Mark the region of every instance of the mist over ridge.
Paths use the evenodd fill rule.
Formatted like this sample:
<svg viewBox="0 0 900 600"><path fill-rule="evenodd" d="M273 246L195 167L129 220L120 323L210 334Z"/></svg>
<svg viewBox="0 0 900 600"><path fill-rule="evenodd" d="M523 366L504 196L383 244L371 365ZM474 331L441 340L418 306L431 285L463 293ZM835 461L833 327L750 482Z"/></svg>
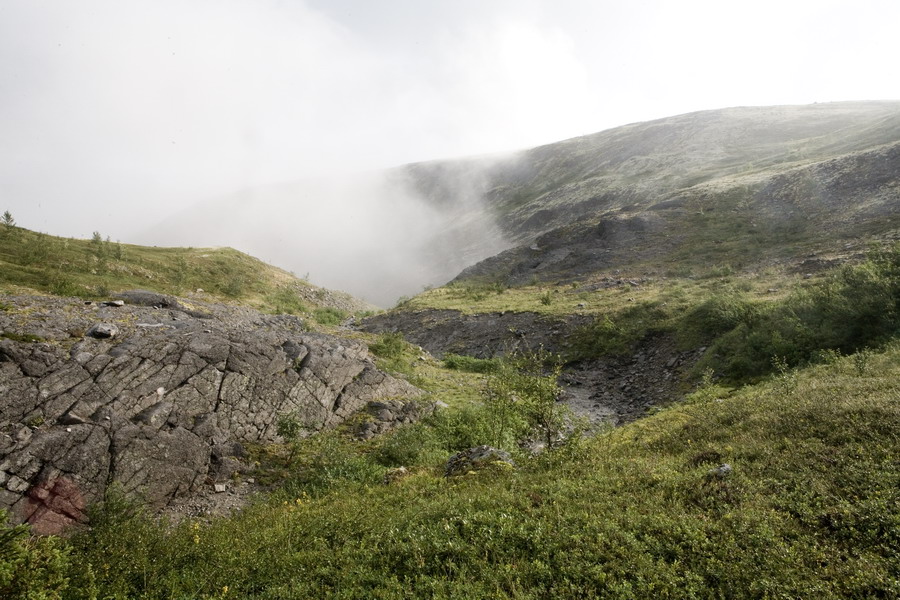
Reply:
<svg viewBox="0 0 900 600"><path fill-rule="evenodd" d="M415 177L416 169L411 167L256 187L194 205L140 234L140 241L163 245L198 246L232 246L291 271L321 286L345 291L380 306L392 306L399 297L420 292L424 287L443 284L469 265L500 252L509 246L484 203L486 187L485 163L480 162L473 168L453 168L452 181L438 182Z"/></svg>
<svg viewBox="0 0 900 600"><path fill-rule="evenodd" d="M698 112L630 125L506 155L415 163L387 170L250 188L225 197L194 205L146 229L136 242L184 246L232 246L328 287L346 291L381 306L390 306L401 296L415 295L425 287L444 284L466 268L515 245L526 244L548 230L604 214L640 212L658 204L688 201L701 195L714 204L717 193L740 186L761 186L765 181L794 168L900 141L900 102L883 101L772 107L747 107Z"/></svg>

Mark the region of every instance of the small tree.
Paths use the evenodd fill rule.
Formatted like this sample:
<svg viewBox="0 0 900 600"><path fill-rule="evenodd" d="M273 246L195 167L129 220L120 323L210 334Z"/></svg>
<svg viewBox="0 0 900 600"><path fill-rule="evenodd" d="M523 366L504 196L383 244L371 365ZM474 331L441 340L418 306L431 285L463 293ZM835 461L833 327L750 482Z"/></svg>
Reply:
<svg viewBox="0 0 900 600"><path fill-rule="evenodd" d="M7 209L0 218L0 224L2 224L2 234L5 236L13 233L16 228L16 224L14 219L11 213Z"/></svg>
<svg viewBox="0 0 900 600"><path fill-rule="evenodd" d="M561 391L557 382L561 369L560 358L542 350L526 351L507 357L498 369L489 376L485 393L487 404L491 410L492 421L491 426L493 436L498 444L508 443L510 436L517 438L529 434L537 436L549 450L558 445L570 416L569 408L557 402Z"/></svg>

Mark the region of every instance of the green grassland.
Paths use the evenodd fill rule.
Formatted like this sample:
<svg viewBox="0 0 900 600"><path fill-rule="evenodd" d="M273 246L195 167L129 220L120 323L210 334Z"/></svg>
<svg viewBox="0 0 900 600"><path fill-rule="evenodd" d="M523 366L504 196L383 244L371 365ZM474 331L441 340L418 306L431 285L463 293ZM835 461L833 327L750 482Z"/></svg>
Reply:
<svg viewBox="0 0 900 600"><path fill-rule="evenodd" d="M630 424L585 436L576 432L536 456L520 447L518 440L565 427L566 418L556 401L553 365L452 356L438 362L395 334L346 333L368 343L378 366L426 390L425 399L447 405L425 420L366 442L354 440L347 427L305 439L251 449L259 477L274 489L234 517L167 522L111 489L106 500L93 508L91 528L66 539L29 537L27 527L10 528L0 535L0 597L19 598L895 598L900 589L900 248L881 246L865 258L807 279L781 267L739 272L714 264L685 276L640 272L598 274L583 282L513 287L467 282L431 290L402 304L401 310L448 308L474 313L510 310L561 316L584 313L594 318L572 341L567 360L621 353L650 333L667 332L684 347L709 346L696 372L700 386L686 398ZM141 287L176 293L202 286L217 298L283 311L295 300L280 296L290 277L231 250L159 249L123 246L121 259L112 245L103 268L94 241L63 240L16 229L19 240L0 240L4 291L55 291L47 272L65 273L88 297L96 286L118 289ZM481 443L509 450L517 465L444 477L447 456ZM52 247L47 260L23 262L37 239ZM246 278L239 294L229 295L226 282L234 273ZM589 289L613 279L624 283Z"/></svg>
<svg viewBox="0 0 900 600"><path fill-rule="evenodd" d="M531 458L518 454L516 469L496 469L453 478L442 477L445 455L476 440L497 408L488 401L453 410L375 441L355 443L337 432L309 440L294 454L289 477L280 490L232 518L164 525L114 494L94 514L94 528L66 541L52 539L28 540L22 532L5 541L6 571L0 571L0 584L27 597L27 589L43 590L49 598L548 598L891 598L900 594L900 469L897 459L900 416L900 347L895 343L865 357L835 357L830 363L782 373L740 390L706 384L686 400L639 421ZM388 470L401 464L411 471L406 477L383 483ZM722 475L714 469L727 462L732 471Z"/></svg>
<svg viewBox="0 0 900 600"><path fill-rule="evenodd" d="M0 225L0 293L41 293L104 299L118 291L130 289L149 289L162 293L185 295L202 289L205 298L215 301L245 304L266 312L308 315L316 323L327 326L339 323L351 313L372 309L368 305L345 294L319 288L291 274L231 248L172 248L143 246L113 242L97 233L92 240L61 238L20 228Z"/></svg>

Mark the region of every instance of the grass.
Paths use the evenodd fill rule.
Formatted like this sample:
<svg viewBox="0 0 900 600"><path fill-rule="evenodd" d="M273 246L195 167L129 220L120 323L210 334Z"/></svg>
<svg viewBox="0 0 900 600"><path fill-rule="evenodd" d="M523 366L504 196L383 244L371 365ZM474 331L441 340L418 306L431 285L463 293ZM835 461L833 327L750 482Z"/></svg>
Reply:
<svg viewBox="0 0 900 600"><path fill-rule="evenodd" d="M482 295L483 284L458 283L424 293L408 301L403 310L450 309L469 315L508 311L567 318L575 315L592 317L591 322L578 328L567 340L566 358L572 361L627 354L649 334L664 333L672 335L681 349L711 346L695 374L709 367L734 382L745 382L773 373L773 357L779 357L790 367L817 361L821 350L851 354L890 338L900 330L900 246L875 246L863 262L846 264L809 279L772 269L757 273L735 274L732 270L714 266L701 276L642 278L599 276L582 283L506 288L494 294Z"/></svg>
<svg viewBox="0 0 900 600"><path fill-rule="evenodd" d="M807 282L775 270L748 277L717 264L685 275L585 292L583 284L512 288L460 285L429 291L405 303L413 308L436 307L469 311L518 310L549 315L588 314L597 319L584 332L584 355L618 354L651 331L668 331L686 346L709 345L702 384L687 399L625 426L531 456L516 443L543 422L559 425L553 378L533 367L530 378L498 361L450 355L438 363L396 334L347 333L368 342L378 366L412 382L448 406L422 422L364 443L335 431L285 445L254 448L261 480L280 484L277 490L232 518L165 523L112 491L105 502L93 508L92 527L68 540L29 538L24 527L0 535L0 596L14 598L577 598L891 598L900 595L900 347L900 249L882 249L866 260ZM443 464L451 453L488 442L513 452L518 467L443 478ZM278 286L262 289L282 308L306 309L281 279ZM385 479L392 467L407 467L406 477ZM247 279L238 298L250 298L254 283Z"/></svg>
<svg viewBox="0 0 900 600"><path fill-rule="evenodd" d="M0 292L11 293L37 292L88 298L106 298L114 292L129 289L149 289L163 293L182 295L201 289L214 300L248 305L265 312L308 315L317 323L331 325L339 323L345 315L343 308L331 305L320 289L293 275L231 248L164 248L123 244L96 236L91 240L61 238L14 227L0 235ZM338 294L345 301L341 304L363 309L363 304L345 295Z"/></svg>
<svg viewBox="0 0 900 600"><path fill-rule="evenodd" d="M900 591L900 466L896 461L900 411L900 343L868 355L862 376L852 356L795 372L789 394L779 377L734 391L710 385L681 403L640 421L599 435L570 450L520 460L518 468L445 479L440 470L454 432L474 430L457 413L398 431L394 436L368 443L352 442L334 434L312 442L298 463L297 475L278 493L232 518L160 527L152 517L113 497L97 514L94 528L65 543L65 563L53 572L68 578L62 597L335 598L477 597L512 598L622 598L895 597ZM388 447L394 439L411 474L387 486L380 480L399 455ZM716 475L715 467L729 463L731 473Z"/></svg>

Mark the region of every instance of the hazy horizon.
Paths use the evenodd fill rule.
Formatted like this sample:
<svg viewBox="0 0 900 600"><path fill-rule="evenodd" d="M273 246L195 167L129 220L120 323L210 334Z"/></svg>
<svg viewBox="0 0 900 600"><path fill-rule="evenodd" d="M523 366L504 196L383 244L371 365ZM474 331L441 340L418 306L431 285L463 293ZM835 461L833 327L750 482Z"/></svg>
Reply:
<svg viewBox="0 0 900 600"><path fill-rule="evenodd" d="M108 0L4 0L0 28L0 209L9 210L23 227L82 239L97 231L124 242L163 243L172 237L153 224L171 222L186 209L243 194L248 202L267 186L379 171L412 162L511 152L628 124L696 111L731 107L900 98L900 81L891 76L900 43L892 28L900 18L900 4L884 1L819 1L728 3L700 0L672 3L656 0L632 3L532 0L373 3L354 0L218 0L131 2ZM434 230L432 217L408 197L388 254L398 256L394 269L415 269L416 239L402 239L404 232ZM340 214L360 210L358 189L354 198L331 195L320 216L314 202L302 207L321 240L341 235ZM244 230L196 231L197 237L251 252L267 243L272 222L245 222ZM279 266L301 273L345 268L307 256L278 256ZM373 252L362 224L350 226L359 244L344 239L346 261ZM392 222L375 219L375 225L391 230Z"/></svg>

